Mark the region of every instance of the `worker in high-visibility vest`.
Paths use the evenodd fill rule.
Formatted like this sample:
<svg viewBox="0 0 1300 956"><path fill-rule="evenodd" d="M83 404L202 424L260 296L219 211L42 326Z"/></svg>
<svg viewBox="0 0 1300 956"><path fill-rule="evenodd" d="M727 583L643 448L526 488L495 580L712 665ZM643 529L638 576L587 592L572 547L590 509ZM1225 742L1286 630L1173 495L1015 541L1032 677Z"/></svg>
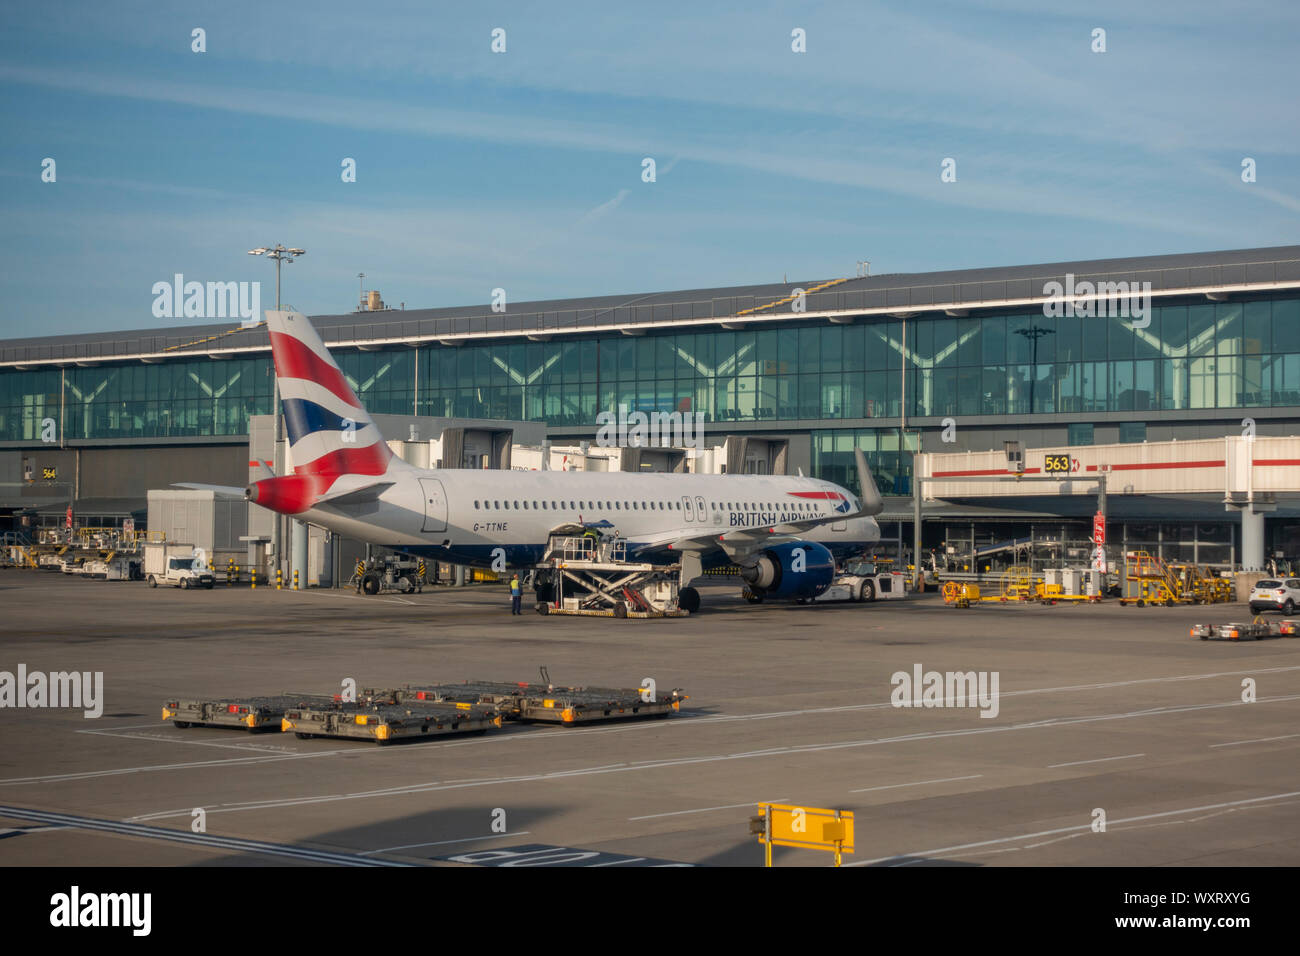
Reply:
<svg viewBox="0 0 1300 956"><path fill-rule="evenodd" d="M512 575L510 582L510 589L512 600L512 615L521 615L521 601L522 593L520 581L517 573Z"/></svg>

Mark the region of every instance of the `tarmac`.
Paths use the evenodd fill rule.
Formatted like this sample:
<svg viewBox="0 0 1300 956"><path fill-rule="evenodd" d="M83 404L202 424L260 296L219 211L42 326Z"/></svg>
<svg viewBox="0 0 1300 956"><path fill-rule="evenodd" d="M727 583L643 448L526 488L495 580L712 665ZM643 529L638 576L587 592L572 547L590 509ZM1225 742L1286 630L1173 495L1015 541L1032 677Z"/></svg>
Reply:
<svg viewBox="0 0 1300 956"><path fill-rule="evenodd" d="M1193 623L1251 619L1244 605L1168 608L1025 604L949 608L933 593L873 604L747 605L734 587L703 587L704 610L688 619L632 620L510 615L506 588L487 584L367 598L349 591L226 588L193 592L9 569L0 572L0 672L103 672L102 717L88 718L78 708L0 708L0 865L413 865L518 864L762 866L763 850L748 828L759 801L853 811L855 839L848 866L1279 866L1300 864L1300 639L1204 642L1188 636ZM473 680L536 681L543 666L556 684L635 687L649 676L660 692L680 687L691 697L671 718L574 728L511 725L490 734L382 747L363 742L172 726L159 716L166 698L337 692L348 677L363 687ZM943 690L933 706L896 706L904 678L974 671L987 696L963 701ZM830 866L828 852L777 847L778 866Z"/></svg>

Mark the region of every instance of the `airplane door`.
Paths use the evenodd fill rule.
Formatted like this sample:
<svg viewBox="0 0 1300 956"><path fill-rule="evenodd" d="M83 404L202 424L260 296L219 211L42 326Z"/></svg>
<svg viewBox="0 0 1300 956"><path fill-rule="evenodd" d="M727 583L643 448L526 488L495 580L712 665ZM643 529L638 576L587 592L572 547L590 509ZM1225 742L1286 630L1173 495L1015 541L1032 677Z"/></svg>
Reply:
<svg viewBox="0 0 1300 956"><path fill-rule="evenodd" d="M694 522L694 511L691 499L689 496L682 496L681 500L683 507L686 522Z"/></svg>
<svg viewBox="0 0 1300 956"><path fill-rule="evenodd" d="M445 531L447 527L447 502L444 487L439 479L423 478L419 480L423 494L424 520L422 531L427 532L438 532Z"/></svg>
<svg viewBox="0 0 1300 956"><path fill-rule="evenodd" d="M695 496L696 510L698 516L698 520L702 522L706 521L707 517L707 512L704 499L702 496Z"/></svg>

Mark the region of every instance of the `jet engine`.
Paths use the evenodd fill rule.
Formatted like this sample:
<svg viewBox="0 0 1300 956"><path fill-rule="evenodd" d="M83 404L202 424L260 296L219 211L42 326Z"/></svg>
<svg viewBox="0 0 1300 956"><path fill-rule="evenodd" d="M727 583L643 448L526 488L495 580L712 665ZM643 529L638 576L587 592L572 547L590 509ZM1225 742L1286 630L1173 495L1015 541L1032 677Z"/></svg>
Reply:
<svg viewBox="0 0 1300 956"><path fill-rule="evenodd" d="M786 599L793 598L812 599L826 591L832 581L835 565L831 552L818 542L794 541L767 548L758 554L753 564L742 566L741 575L751 593L759 600L765 598Z"/></svg>

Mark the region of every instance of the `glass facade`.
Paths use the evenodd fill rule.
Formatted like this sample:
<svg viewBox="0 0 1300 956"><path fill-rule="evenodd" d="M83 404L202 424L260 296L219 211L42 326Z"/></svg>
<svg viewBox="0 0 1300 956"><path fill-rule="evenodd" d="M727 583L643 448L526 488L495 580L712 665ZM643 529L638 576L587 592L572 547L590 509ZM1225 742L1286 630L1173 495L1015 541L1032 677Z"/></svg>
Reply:
<svg viewBox="0 0 1300 956"><path fill-rule="evenodd" d="M1300 297L1154 307L1147 328L1134 328L1132 319L1093 317L1045 318L1040 311L952 318L926 314L908 320L905 357L902 320L869 319L846 326L815 321L739 330L680 331L521 342L337 352L340 364L371 412L533 420L594 431L600 410L692 411L711 423L881 419L884 430L901 415L903 374L907 374L907 417L1011 416L1300 405ZM250 359L188 359L29 371L0 370L0 441L39 441L42 418L64 419L67 439L243 435L249 415L269 412L272 386L267 356Z"/></svg>

